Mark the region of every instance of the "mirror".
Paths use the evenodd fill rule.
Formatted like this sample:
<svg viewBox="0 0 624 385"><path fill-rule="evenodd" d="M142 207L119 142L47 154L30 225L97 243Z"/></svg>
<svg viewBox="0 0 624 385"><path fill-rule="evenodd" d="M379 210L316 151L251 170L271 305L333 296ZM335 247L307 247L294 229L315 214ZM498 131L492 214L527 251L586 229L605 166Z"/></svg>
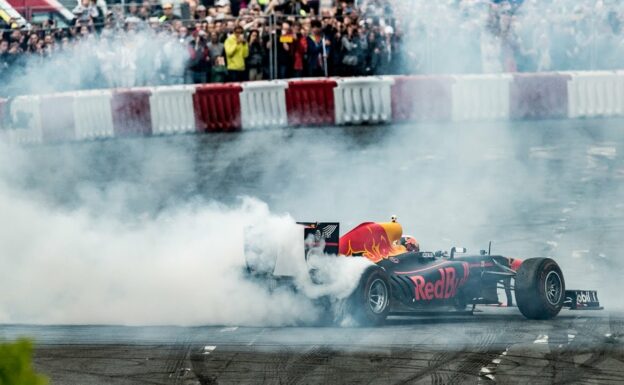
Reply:
<svg viewBox="0 0 624 385"><path fill-rule="evenodd" d="M466 252L466 248L461 247L455 247L451 248L450 258L453 259L455 254L458 253L464 253Z"/></svg>

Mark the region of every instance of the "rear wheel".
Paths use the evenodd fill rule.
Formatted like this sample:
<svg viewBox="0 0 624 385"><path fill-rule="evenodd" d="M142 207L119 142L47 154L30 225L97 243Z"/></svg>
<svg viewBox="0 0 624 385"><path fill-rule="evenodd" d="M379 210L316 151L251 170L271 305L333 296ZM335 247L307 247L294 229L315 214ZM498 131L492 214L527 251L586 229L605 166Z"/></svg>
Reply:
<svg viewBox="0 0 624 385"><path fill-rule="evenodd" d="M515 280L515 293L517 305L522 314L529 319L550 319L556 316L560 312L564 301L565 283L563 275L557 263L553 260L549 258L532 258L524 261L518 270Z"/></svg>
<svg viewBox="0 0 624 385"><path fill-rule="evenodd" d="M357 287L348 300L348 312L361 326L379 325L384 322L389 312L391 293L390 285L388 275L383 269L378 266L371 266L363 274Z"/></svg>

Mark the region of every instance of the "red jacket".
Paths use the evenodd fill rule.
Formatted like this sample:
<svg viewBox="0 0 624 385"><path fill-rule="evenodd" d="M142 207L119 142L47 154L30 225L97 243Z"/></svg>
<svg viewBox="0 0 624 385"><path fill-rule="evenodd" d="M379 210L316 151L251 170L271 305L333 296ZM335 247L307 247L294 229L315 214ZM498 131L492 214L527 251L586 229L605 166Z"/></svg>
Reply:
<svg viewBox="0 0 624 385"><path fill-rule="evenodd" d="M294 61L293 66L294 70L299 70L299 71L304 69L305 55L307 51L307 38L304 36L300 36L295 43L294 56Z"/></svg>

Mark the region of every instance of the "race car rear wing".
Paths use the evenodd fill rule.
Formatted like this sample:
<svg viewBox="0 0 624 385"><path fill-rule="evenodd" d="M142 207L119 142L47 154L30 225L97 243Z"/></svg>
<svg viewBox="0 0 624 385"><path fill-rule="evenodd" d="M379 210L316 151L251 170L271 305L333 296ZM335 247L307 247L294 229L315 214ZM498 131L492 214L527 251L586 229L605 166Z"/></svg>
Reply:
<svg viewBox="0 0 624 385"><path fill-rule="evenodd" d="M305 245L305 255L307 260L308 255L311 250L323 247L322 252L327 255L337 255L339 252L339 244L340 230L338 222L298 222L296 223L304 226L304 231L303 238Z"/></svg>
<svg viewBox="0 0 624 385"><path fill-rule="evenodd" d="M564 307L566 307L572 310L600 310L604 308L600 305L599 300L597 295L597 291L593 290L566 290L565 293Z"/></svg>
<svg viewBox="0 0 624 385"><path fill-rule="evenodd" d="M244 255L247 271L251 273L285 277L295 275L302 269L307 269L306 265L311 254L337 255L339 251L339 222L297 222L298 226L290 227L284 232L285 236L274 236L262 226L251 226L244 229Z"/></svg>

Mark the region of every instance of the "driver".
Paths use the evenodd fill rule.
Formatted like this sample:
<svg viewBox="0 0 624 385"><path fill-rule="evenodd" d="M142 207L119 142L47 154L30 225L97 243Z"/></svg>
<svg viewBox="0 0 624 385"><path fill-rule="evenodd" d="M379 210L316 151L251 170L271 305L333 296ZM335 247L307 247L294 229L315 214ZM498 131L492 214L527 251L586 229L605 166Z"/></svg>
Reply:
<svg viewBox="0 0 624 385"><path fill-rule="evenodd" d="M405 235L401 237L401 245L402 245L410 252L419 252L420 248L419 242L412 236L408 235Z"/></svg>

